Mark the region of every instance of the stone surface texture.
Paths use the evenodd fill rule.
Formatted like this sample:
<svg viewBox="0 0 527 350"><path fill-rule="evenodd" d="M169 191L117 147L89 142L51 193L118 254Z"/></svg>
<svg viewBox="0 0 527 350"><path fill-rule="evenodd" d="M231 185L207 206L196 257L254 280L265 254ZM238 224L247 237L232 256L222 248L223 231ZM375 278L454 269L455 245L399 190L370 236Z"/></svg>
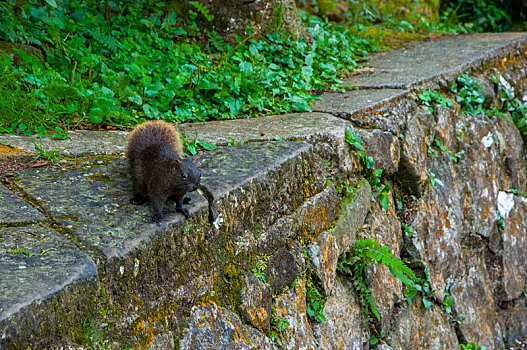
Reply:
<svg viewBox="0 0 527 350"><path fill-rule="evenodd" d="M271 310L272 294L271 287L257 278L254 274L250 273L245 276L245 286L241 293L240 313L245 320L249 322L261 332L268 332L270 324Z"/></svg>
<svg viewBox="0 0 527 350"><path fill-rule="evenodd" d="M412 44L406 48L377 54L368 63L374 71L351 76L349 82L360 90L324 93L310 112L243 120L224 121L178 126L183 131L219 146L215 151L199 153L197 160L203 174L199 191L190 194L189 219L176 212L174 202L165 203L163 220L158 224L150 223L151 205L132 206L130 177L123 154L128 132L70 132L68 140L42 140L43 149L59 149L69 156L92 155L81 162L52 164L3 175L0 191L0 349L80 348L233 349L368 349L371 336L385 332L378 349L456 349L470 341L489 349L525 347L527 340L527 187L526 139L506 117L464 114L449 89L450 83L460 71L471 74L481 84L486 107L502 106L494 76L524 100L527 93L527 35L518 33L449 36ZM405 286L382 264L367 265L364 273L381 317L368 322L353 276L340 274L338 259L361 239L374 239L406 263L433 292L416 295L409 304L404 296ZM26 163L34 151L33 138L1 134L0 161ZM374 168L384 170L379 184L371 182L373 169L367 169L356 148L344 140L348 126L360 137L366 155L374 158ZM424 106L418 95L425 89L436 89L455 102L451 107ZM311 313L317 301L324 305L323 316ZM86 332L105 335L88 345ZM381 185L391 185L387 197L380 196Z"/></svg>

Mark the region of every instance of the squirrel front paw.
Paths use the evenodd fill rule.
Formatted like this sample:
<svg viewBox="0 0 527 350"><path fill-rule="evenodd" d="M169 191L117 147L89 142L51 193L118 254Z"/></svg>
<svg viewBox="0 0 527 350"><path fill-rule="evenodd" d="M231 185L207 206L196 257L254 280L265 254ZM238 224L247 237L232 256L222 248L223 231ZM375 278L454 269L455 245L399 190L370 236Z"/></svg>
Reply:
<svg viewBox="0 0 527 350"><path fill-rule="evenodd" d="M189 219L190 218L190 214L188 210L184 208L177 209L177 211L181 213L185 216L185 218Z"/></svg>
<svg viewBox="0 0 527 350"><path fill-rule="evenodd" d="M140 205L146 202L146 199L142 197L136 196L137 197L130 198L129 202L132 204L136 205Z"/></svg>
<svg viewBox="0 0 527 350"><path fill-rule="evenodd" d="M151 218L152 222L159 223L161 221L162 217L162 215L158 214L153 214L152 219Z"/></svg>

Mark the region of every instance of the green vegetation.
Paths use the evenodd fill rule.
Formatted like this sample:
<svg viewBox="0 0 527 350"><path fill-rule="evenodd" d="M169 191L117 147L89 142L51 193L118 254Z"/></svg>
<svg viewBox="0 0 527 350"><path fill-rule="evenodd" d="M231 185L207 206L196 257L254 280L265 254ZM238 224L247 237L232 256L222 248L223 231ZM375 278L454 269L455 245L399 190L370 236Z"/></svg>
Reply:
<svg viewBox="0 0 527 350"><path fill-rule="evenodd" d="M462 112L471 115L483 114L484 112L483 105L485 98L482 93L480 84L475 79L464 73L460 73L455 80L452 80L450 89L455 95L456 102L460 105Z"/></svg>
<svg viewBox="0 0 527 350"><path fill-rule="evenodd" d="M479 81L465 73L461 73L450 83L450 91L461 109L461 112L472 116L480 115L486 115L490 117L496 116L504 118L514 123L523 135L527 135L527 102L523 101L516 93L515 90L507 80L500 75L497 77L493 75L493 83L498 87L499 100L502 103L488 107L484 107L485 97L482 92L482 88ZM433 106L440 105L447 107L452 107L452 101L437 91L424 90L418 96L421 103L429 107L430 111L433 112ZM444 146L442 142L438 140L434 140L434 145L443 151L448 153L453 161L457 163L460 159L464 152L460 151L455 153ZM432 152L432 146L429 146L428 153Z"/></svg>
<svg viewBox="0 0 527 350"><path fill-rule="evenodd" d="M7 97L0 102L0 132L52 134L56 129L91 128L101 125L131 126L143 119L163 119L180 122L236 118L294 111L308 111L316 96L310 93L314 90L339 89L339 77L357 66L357 61L376 47L374 43L347 29L303 12L301 16L314 41L310 46L303 40L293 40L286 33L272 33L259 40L250 34L233 44L227 43L214 32L202 31L194 20L199 16L211 17L206 10L195 2L196 9L186 21L174 13L165 13L164 3L132 4L116 2L107 3L108 13L101 13L96 2L63 2L30 0L21 4L10 0L0 4L0 40L37 45L44 55L30 55L21 49L12 49L20 62L18 66L12 63L12 55L3 55L0 76L0 94Z"/></svg>
<svg viewBox="0 0 527 350"><path fill-rule="evenodd" d="M432 90L424 90L418 96L422 104L427 106L432 114L433 112L433 106L437 105L447 107L451 107L453 104L452 100L448 99L443 95L436 91Z"/></svg>
<svg viewBox="0 0 527 350"><path fill-rule="evenodd" d="M494 115L502 116L515 123L519 130L523 135L527 135L527 103L517 96L513 87L501 76L497 77L493 75L493 81L498 85L499 97L503 105L501 109L502 110L494 111Z"/></svg>
<svg viewBox="0 0 527 350"><path fill-rule="evenodd" d="M21 255L25 255L29 257L36 254L25 248L20 248L20 247L12 250L8 250L7 252L8 254Z"/></svg>
<svg viewBox="0 0 527 350"><path fill-rule="evenodd" d="M185 155L190 156L197 154L199 150L212 151L218 149L215 145L207 143L206 141L198 139L198 135L196 130L195 138L191 140L185 133L182 134L183 146L184 151Z"/></svg>
<svg viewBox="0 0 527 350"><path fill-rule="evenodd" d="M389 207L389 200L388 195L391 188L390 184L385 184L381 183L381 179L383 171L382 169L375 169L373 157L366 155L364 147L359 136L348 127L345 132L345 141L356 149L365 169L365 176L369 181L372 191L373 200L378 200L385 211L388 211Z"/></svg>
<svg viewBox="0 0 527 350"><path fill-rule="evenodd" d="M422 286L417 284L418 279L410 268L397 257L390 253L388 246L381 246L378 241L361 239L356 242L355 246L340 257L337 266L338 271L349 277L359 298L366 320L370 323L372 314L380 321L380 316L376 306L375 301L368 286L365 271L365 267L373 263L381 264L387 267L393 276L399 279L407 288L405 294L410 300L419 291L423 290Z"/></svg>
<svg viewBox="0 0 527 350"><path fill-rule="evenodd" d="M462 350L487 350L487 347L485 346L479 346L475 343L474 342L470 342L466 344L460 344Z"/></svg>

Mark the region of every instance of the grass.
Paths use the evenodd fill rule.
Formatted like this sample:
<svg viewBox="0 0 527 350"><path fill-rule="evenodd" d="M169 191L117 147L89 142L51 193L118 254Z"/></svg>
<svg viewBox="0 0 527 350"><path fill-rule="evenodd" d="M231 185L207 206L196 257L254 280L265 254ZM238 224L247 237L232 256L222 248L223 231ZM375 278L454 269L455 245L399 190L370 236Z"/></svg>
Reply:
<svg viewBox="0 0 527 350"><path fill-rule="evenodd" d="M54 7L54 1L42 2L31 0L21 5L11 0L0 4L0 40L15 41L38 46L44 54L45 60L19 49L12 50L20 59L19 67L11 63L12 54L1 57L0 94L7 97L0 102L0 132L48 135L57 134L57 129L96 128L105 125L124 127L132 126L144 119L163 119L174 122L188 122L240 118L298 111L310 111L310 105L317 97L312 91L341 90L339 77L351 71L366 54L376 49L376 41L359 36L357 32L303 12L301 16L313 39L311 46L304 39L294 40L286 33L271 33L259 39L251 34L232 43L227 43L215 33L201 30L192 19L185 21L173 13L165 13L162 3L148 6L140 4L121 4L111 9L112 15L106 18L88 3L64 2ZM193 17L203 15L196 11Z"/></svg>

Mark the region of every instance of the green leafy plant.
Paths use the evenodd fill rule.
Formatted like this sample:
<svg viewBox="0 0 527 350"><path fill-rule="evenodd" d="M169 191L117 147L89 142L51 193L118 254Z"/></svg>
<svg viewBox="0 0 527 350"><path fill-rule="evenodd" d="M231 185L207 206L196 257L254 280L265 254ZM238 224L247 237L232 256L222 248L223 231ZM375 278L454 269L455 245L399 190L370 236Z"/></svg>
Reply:
<svg viewBox="0 0 527 350"><path fill-rule="evenodd" d="M252 270L253 273L260 281L265 282L265 272L267 268L267 261L269 257L267 256L263 256L263 257L257 260L255 266Z"/></svg>
<svg viewBox="0 0 527 350"><path fill-rule="evenodd" d="M195 22L198 15L209 21L213 18L206 7L197 1L191 2L190 19L186 20L174 13L164 12L164 3L140 2L133 3L108 2L104 14L96 2L65 2L58 6L53 2L7 0L0 4L0 40L37 45L44 55L29 54L23 50L15 50L21 64L12 64L12 54L1 55L0 94L5 97L0 103L3 118L0 122L1 131L6 132L12 123L25 125L32 134L41 126L46 131L59 127L65 129L85 127L91 128L101 124L127 128L142 119L162 119L179 122L227 119L295 111L310 111L310 104L318 97L311 90L340 90L341 76L352 71L366 53L375 49L375 43L346 28L302 12L301 17L314 42L310 45L303 39L295 40L287 32L273 33L256 40L251 33L233 43L227 43L215 32L202 30Z"/></svg>
<svg viewBox="0 0 527 350"><path fill-rule="evenodd" d="M370 337L369 344L372 345L376 345L385 338L386 335L384 331L382 330L381 330L378 335L374 334L373 333Z"/></svg>
<svg viewBox="0 0 527 350"><path fill-rule="evenodd" d="M417 94L422 104L428 107L431 113L433 113L433 106L440 105L438 106L451 107L453 104L453 102L437 91L433 90L423 90L421 94Z"/></svg>
<svg viewBox="0 0 527 350"><path fill-rule="evenodd" d="M466 350L487 350L487 347L485 346L479 346L475 343L474 342L470 342L466 344L460 344L461 348L461 349Z"/></svg>
<svg viewBox="0 0 527 350"><path fill-rule="evenodd" d="M34 141L33 144L35 149L38 153L36 157L34 159L35 161L40 158L53 162L57 163L62 159L66 159L68 158L63 155L64 150L53 149L49 151L45 151L42 147L40 143L40 145L37 145Z"/></svg>
<svg viewBox="0 0 527 350"><path fill-rule="evenodd" d="M324 322L326 319L323 312L326 300L326 299L318 290L313 283L312 279L308 279L306 282L306 292L307 312L308 316L315 320L317 322Z"/></svg>
<svg viewBox="0 0 527 350"><path fill-rule="evenodd" d="M185 155L193 155L197 154L200 150L209 151L213 151L217 149L215 145L207 143L206 141L197 139L198 135L196 130L195 138L191 139L184 133L182 134L183 144L184 151Z"/></svg>
<svg viewBox="0 0 527 350"><path fill-rule="evenodd" d="M462 112L471 115L483 114L484 110L482 105L485 99L481 91L481 86L476 80L465 73L461 73L456 79L452 81L450 89L455 95L456 100L460 106Z"/></svg>
<svg viewBox="0 0 527 350"><path fill-rule="evenodd" d="M414 228L411 226L404 223L401 223L401 228L405 235L405 236L410 237L411 237L416 233Z"/></svg>
<svg viewBox="0 0 527 350"><path fill-rule="evenodd" d="M388 246L381 246L378 241L361 239L357 241L352 249L340 256L337 266L338 271L344 274L351 279L353 286L359 297L362 308L368 320L372 314L380 321L380 316L376 306L375 301L368 287L364 269L370 264L374 263L381 264L387 267L393 276L399 279L407 288L417 292L420 287L416 285L417 278L411 269L397 257L390 253Z"/></svg>
<svg viewBox="0 0 527 350"><path fill-rule="evenodd" d="M431 187L434 188L436 184L436 183L441 186L444 187L444 183L438 178L436 176L433 172L428 172L428 176L430 184Z"/></svg>
<svg viewBox="0 0 527 350"><path fill-rule="evenodd" d="M345 132L345 141L357 149L357 152L366 170L366 177L369 178L369 182L372 189L372 195L375 201L377 199L385 211L388 211L389 207L389 192L392 187L388 184L382 184L381 181L383 170L374 168L374 158L366 155L364 147L359 136L348 127Z"/></svg>
<svg viewBox="0 0 527 350"><path fill-rule="evenodd" d="M465 30L477 32L502 32L511 24L511 15L515 9L508 1L504 0L454 0L448 2L449 6L449 11L456 12L458 21L463 22L463 26Z"/></svg>
<svg viewBox="0 0 527 350"><path fill-rule="evenodd" d="M519 130L523 135L527 135L527 103L518 98L513 87L502 77L493 76L493 80L498 86L499 97L502 104L502 108L497 114L515 123Z"/></svg>
<svg viewBox="0 0 527 350"><path fill-rule="evenodd" d="M455 152L449 149L444 145L442 141L435 139L434 140L433 144L437 147L442 151L447 153L450 157L450 158L454 163L458 163L464 153L464 150L460 150L459 152ZM429 153L431 152L431 148L429 148Z"/></svg>
<svg viewBox="0 0 527 350"><path fill-rule="evenodd" d="M271 308L270 327L270 338L273 343L277 341L282 343L284 339L284 335L283 331L289 328L289 321L284 317L277 316L277 312L275 308Z"/></svg>
<svg viewBox="0 0 527 350"><path fill-rule="evenodd" d="M311 260L308 256L307 250L304 246L303 255L307 264L303 273L305 277L306 281L306 299L307 313L310 318L316 322L322 322L326 320L323 312L326 300L326 299L318 289L316 285L314 284L312 275Z"/></svg>

